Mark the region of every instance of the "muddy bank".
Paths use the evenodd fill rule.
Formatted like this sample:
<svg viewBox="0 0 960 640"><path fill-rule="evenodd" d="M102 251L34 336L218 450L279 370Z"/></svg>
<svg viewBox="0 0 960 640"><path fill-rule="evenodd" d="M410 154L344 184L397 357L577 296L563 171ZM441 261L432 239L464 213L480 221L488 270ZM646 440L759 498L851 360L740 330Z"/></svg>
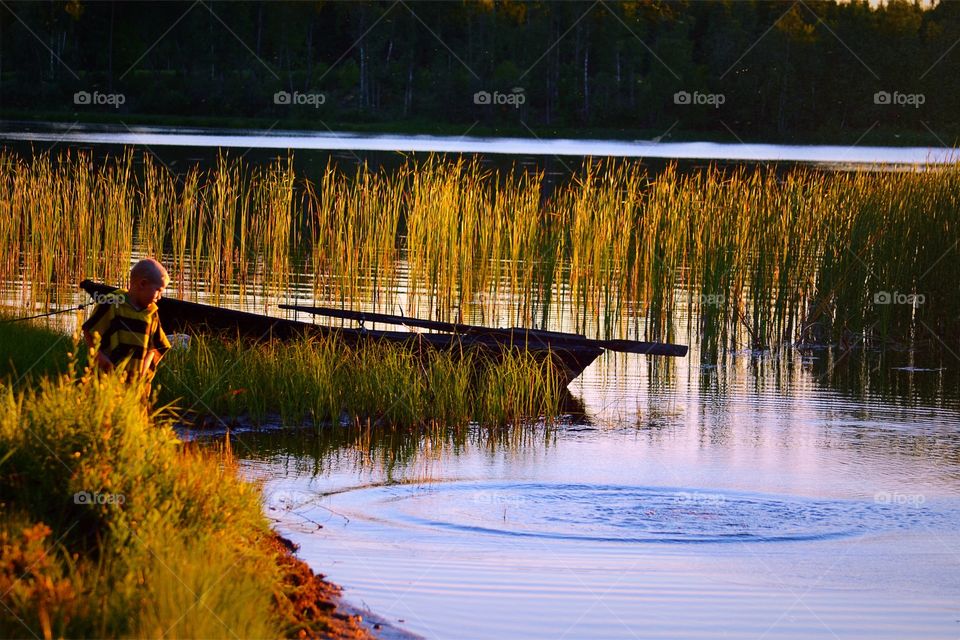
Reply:
<svg viewBox="0 0 960 640"><path fill-rule="evenodd" d="M327 638L364 640L375 637L365 627L361 615L340 605L341 588L325 580L323 575L314 573L310 567L294 555L298 546L275 532L265 543L274 554L283 574L281 591L275 594L274 601L278 612L288 624L287 637L298 638Z"/></svg>

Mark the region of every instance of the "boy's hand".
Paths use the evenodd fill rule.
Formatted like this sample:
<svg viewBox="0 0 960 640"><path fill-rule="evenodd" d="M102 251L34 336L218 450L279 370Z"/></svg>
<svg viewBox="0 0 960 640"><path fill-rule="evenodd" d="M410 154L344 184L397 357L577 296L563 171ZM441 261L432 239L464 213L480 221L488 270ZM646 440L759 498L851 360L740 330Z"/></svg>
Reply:
<svg viewBox="0 0 960 640"><path fill-rule="evenodd" d="M112 361L102 352L97 352L96 357L96 363L103 371L108 372L112 371L114 369L114 365Z"/></svg>
<svg viewBox="0 0 960 640"><path fill-rule="evenodd" d="M149 375L151 371L151 368L154 362L158 363L160 359L161 355L157 349L149 349L147 352L142 362L140 373L142 376Z"/></svg>
<svg viewBox="0 0 960 640"><path fill-rule="evenodd" d="M98 351L95 356L95 362L98 367L107 372L114 370L114 364L103 351ZM86 343L92 350L97 343L93 335L86 330L83 330L83 336Z"/></svg>

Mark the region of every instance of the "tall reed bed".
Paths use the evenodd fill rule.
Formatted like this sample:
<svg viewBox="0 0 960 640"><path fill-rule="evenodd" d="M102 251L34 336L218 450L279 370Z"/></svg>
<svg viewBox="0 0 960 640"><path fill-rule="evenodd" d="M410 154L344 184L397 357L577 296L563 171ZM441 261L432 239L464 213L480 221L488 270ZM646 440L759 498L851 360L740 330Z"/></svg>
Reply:
<svg viewBox="0 0 960 640"><path fill-rule="evenodd" d="M406 178L405 168L390 176L372 173L365 167L359 168L353 176L347 176L331 164L316 181L305 181L302 185L302 211L297 217L297 223L302 230L303 249L309 256L308 266L315 298L341 304L369 300L384 309L390 309L396 304L399 284L400 234Z"/></svg>
<svg viewBox="0 0 960 640"><path fill-rule="evenodd" d="M394 172L361 167L349 174L332 165L316 176L296 175L290 158L254 167L224 157L212 166L175 174L147 155L132 151L96 166L85 155L39 156L25 160L5 151L0 156L0 276L8 299L27 309L63 301L82 276L119 282L133 256L160 253L174 274L173 294L274 312L269 303L291 291L324 304L502 325L546 326L604 337L701 340L709 352L727 348L775 346L796 341L905 341L954 344L960 333L960 305L951 284L958 280L958 165L923 171L837 173L802 167L716 169L685 173L672 166L655 175L633 161L591 161L548 196L542 173L488 170L476 160L431 158L410 161Z"/></svg>
<svg viewBox="0 0 960 640"><path fill-rule="evenodd" d="M85 277L123 284L132 259L141 255L161 255L174 276L173 291L187 297L201 296L219 303L230 296L260 300L289 284L291 258L300 236L295 220L294 179L291 159L251 168L223 159L207 170L195 167L176 175L149 155L130 152L95 167L87 155L67 153L54 160L47 154L25 161L9 153L0 154L0 256L0 277L14 302L24 308L44 307L73 297L76 283Z"/></svg>

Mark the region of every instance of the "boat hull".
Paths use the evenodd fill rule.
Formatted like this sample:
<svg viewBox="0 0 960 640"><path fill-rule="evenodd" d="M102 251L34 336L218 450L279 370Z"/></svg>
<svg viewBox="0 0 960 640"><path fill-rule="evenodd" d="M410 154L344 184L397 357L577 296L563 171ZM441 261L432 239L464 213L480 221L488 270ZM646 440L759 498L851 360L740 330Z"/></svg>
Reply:
<svg viewBox="0 0 960 640"><path fill-rule="evenodd" d="M403 331L383 331L325 326L164 297L157 304L161 323L167 333L207 333L224 334L256 340L289 340L307 336L329 337L334 336L351 346L372 341L382 341L444 351L459 350L480 350L493 355L513 350L525 351L541 360L549 359L565 387L605 351L599 347L563 344L553 345L542 336L529 336L521 330L515 331L508 337L478 334L418 333ZM79 286L91 296L105 295L115 291L116 287L85 280Z"/></svg>

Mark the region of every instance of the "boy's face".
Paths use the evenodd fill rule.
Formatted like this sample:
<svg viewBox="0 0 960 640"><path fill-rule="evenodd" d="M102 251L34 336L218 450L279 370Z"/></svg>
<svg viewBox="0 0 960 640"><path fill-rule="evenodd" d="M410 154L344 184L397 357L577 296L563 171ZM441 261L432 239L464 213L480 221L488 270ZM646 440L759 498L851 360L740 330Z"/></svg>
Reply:
<svg viewBox="0 0 960 640"><path fill-rule="evenodd" d="M143 278L139 278L132 282L129 292L131 301L140 308L144 308L157 301L161 298L162 290L166 287L166 282Z"/></svg>

